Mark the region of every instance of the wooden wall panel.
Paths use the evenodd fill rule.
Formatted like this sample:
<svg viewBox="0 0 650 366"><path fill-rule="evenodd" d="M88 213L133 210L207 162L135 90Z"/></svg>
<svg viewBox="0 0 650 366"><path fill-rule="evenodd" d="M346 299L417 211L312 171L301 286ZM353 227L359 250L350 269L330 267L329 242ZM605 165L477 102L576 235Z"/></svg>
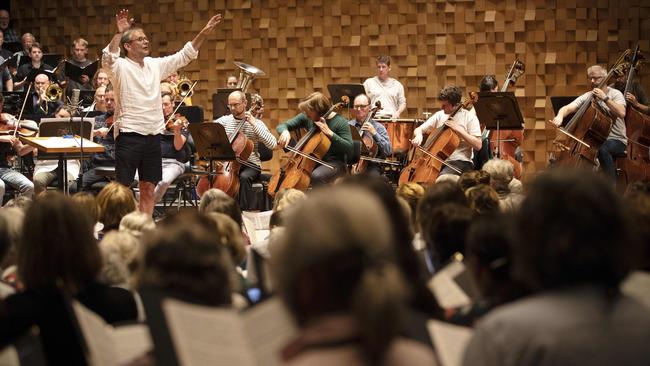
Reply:
<svg viewBox="0 0 650 366"><path fill-rule="evenodd" d="M113 15L121 8L128 8L149 37L154 56L171 53L193 37L213 13L222 12L225 18L220 27L204 46L198 60L182 71L193 80L199 80L195 102L204 106L211 117L211 94L234 70L233 61L241 61L260 67L269 76L255 81L254 86L264 96L267 109L267 123L272 126L295 114L298 100L315 89L324 91L329 83L361 83L365 78L374 74L374 57L382 52L393 56L392 74L404 83L407 93L408 117L421 117L423 112L437 110L435 97L442 86L451 82L474 91L483 74L496 74L500 81L516 56L526 62L526 73L514 88L526 120L526 138L523 148L528 176L545 167L554 132L546 130L545 120L552 118L550 95L576 95L587 90L586 67L595 63L606 64L615 60L620 51L640 42L642 50L650 51L650 3L642 0L573 0L499 1L365 0L359 1L203 0L185 1L163 0L143 2L134 0L120 1L118 6L108 0L52 0L46 3L38 0L13 0L12 11L19 30L32 32L50 51L67 53L72 39L82 36L90 42L91 55L98 55L115 30ZM643 84L648 88L650 80L642 74Z"/></svg>

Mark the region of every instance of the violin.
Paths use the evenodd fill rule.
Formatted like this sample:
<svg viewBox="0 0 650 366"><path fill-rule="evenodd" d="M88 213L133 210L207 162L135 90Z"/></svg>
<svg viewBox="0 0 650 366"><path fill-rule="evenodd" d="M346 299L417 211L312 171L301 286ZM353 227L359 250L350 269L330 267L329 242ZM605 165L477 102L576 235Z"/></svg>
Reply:
<svg viewBox="0 0 650 366"><path fill-rule="evenodd" d="M173 132L176 121L178 121L181 123L181 127L182 129L186 129L189 124L189 122L185 116L183 116L179 113L175 113L171 119L171 117L167 119L166 126L166 130L171 131ZM111 126L112 124L112 115L111 117Z"/></svg>
<svg viewBox="0 0 650 366"><path fill-rule="evenodd" d="M576 167L583 166L598 166L596 160L599 148L606 140L615 121L616 117L601 107L594 98L591 93L586 102L584 102L564 128L556 128L562 135L555 139L552 143L560 150L554 162L559 165ZM616 70L624 61L631 51L627 49L616 62L614 66L598 85L597 88L602 88L606 86Z"/></svg>
<svg viewBox="0 0 650 366"><path fill-rule="evenodd" d="M295 147L286 147L292 153L287 161L272 177L269 182L267 193L272 197L281 190L292 188L304 191L310 186L311 174L317 163L332 169L336 169L322 159L331 147L331 139L323 133L315 124L314 127L298 141ZM348 96L341 96L341 102L332 105L320 118L327 118L330 114L339 110L350 103Z"/></svg>
<svg viewBox="0 0 650 366"><path fill-rule="evenodd" d="M3 135L11 134L15 136L30 137L35 137L38 131L38 127L31 126L30 124L22 122L18 122L16 118L6 113L0 113L0 134Z"/></svg>
<svg viewBox="0 0 650 366"><path fill-rule="evenodd" d="M375 158L378 153L378 145L374 141L374 139L371 134L367 131L362 131L361 139L364 145L369 152L368 157L371 158ZM351 174L362 174L366 169L368 165L369 161L361 156L359 162L352 167ZM381 102L378 100L373 108L369 112L362 124L369 123L374 116L381 108Z"/></svg>
<svg viewBox="0 0 650 366"><path fill-rule="evenodd" d="M517 148L521 145L523 138L523 130L500 130L498 131L489 131L490 149L493 153L492 155L508 161L512 163L514 170L514 177L520 180L522 172L522 165L515 157ZM525 64L518 59L513 62L500 91L505 93L511 84L514 85L519 77L525 72Z"/></svg>
<svg viewBox="0 0 650 366"><path fill-rule="evenodd" d="M256 98L254 93L251 99L252 106L246 113L244 117L232 133L228 136L229 142L236 156L235 161L218 164L214 172L211 172L212 180L205 176L201 177L197 183L196 190L199 196L202 196L204 192L211 188L216 188L223 191L233 198L239 193L240 186L239 173L242 165L260 171L261 169L256 165L248 161L249 158L254 149L253 141L247 138L243 132L242 129L248 118L255 118L251 116L259 107L260 101Z"/></svg>
<svg viewBox="0 0 650 366"><path fill-rule="evenodd" d="M410 163L404 168L400 174L398 182L399 185L411 182L427 185L434 184L443 167L446 166L459 173L461 172L451 165L447 164L446 161L449 157L458 147L460 143L460 137L451 129L445 124L442 125L430 134L425 143L417 147L416 154ZM458 104L451 112L448 119L453 118L461 108L469 109L478 99L478 94L475 92L470 92L470 99Z"/></svg>

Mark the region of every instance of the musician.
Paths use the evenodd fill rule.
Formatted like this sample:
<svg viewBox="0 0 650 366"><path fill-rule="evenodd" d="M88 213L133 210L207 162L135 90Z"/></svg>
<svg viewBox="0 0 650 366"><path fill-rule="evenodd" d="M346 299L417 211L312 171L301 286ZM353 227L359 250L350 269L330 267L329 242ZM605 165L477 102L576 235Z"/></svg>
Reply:
<svg viewBox="0 0 650 366"><path fill-rule="evenodd" d="M116 16L117 32L103 52L102 59L102 66L109 71L109 76L115 88L116 112L115 116L116 150L116 173L117 181L125 185L130 185L133 181L137 169L140 181L140 211L153 215L155 186L162 179L162 162L160 146L160 137L165 128L160 92L160 82L166 78L174 71L188 64L198 56L198 51L206 38L221 21L221 14L213 16L191 42L186 43L182 49L173 55L160 58L150 58L149 40L142 29L132 27L133 19L129 18L128 10L123 9ZM126 58L119 57L121 48L126 52Z"/></svg>
<svg viewBox="0 0 650 366"><path fill-rule="evenodd" d="M78 38L73 41L72 48L72 58L68 60L68 62L78 67L83 68L91 64L93 62L87 58L88 50L88 42L82 38ZM68 80L68 88L70 94L73 89L88 90L93 90L90 78L86 75L81 75L79 82L72 80Z"/></svg>
<svg viewBox="0 0 650 366"><path fill-rule="evenodd" d="M476 151L473 158L473 162L475 169L480 170L487 161L491 159L492 155L490 149L490 142L489 135L486 133L484 131L481 138L482 146L480 150ZM481 80L479 87L479 92L499 92L499 86L495 76L493 75L485 75ZM471 112L476 114L475 110L472 106ZM481 126L482 130L483 131L485 127Z"/></svg>
<svg viewBox="0 0 650 366"><path fill-rule="evenodd" d="M0 203L5 193L5 186L8 185L17 190L21 196L25 196L32 197L34 190L34 185L27 177L12 168L12 158L15 153L21 156L28 154L33 150L30 146L22 144L19 139L11 134L0 135ZM11 115L2 112L4 97L0 93L0 123L7 124L10 120L14 120Z"/></svg>
<svg viewBox="0 0 650 366"><path fill-rule="evenodd" d="M155 202L159 202L173 181L185 171L185 164L189 159L191 152L190 148L187 142L189 136L189 132L180 114L172 117L172 113L174 109L174 100L170 94L164 94L161 96L163 113L165 121L170 121L169 126L161 137L162 173L162 180L158 182L154 191L154 198Z"/></svg>
<svg viewBox="0 0 650 366"><path fill-rule="evenodd" d="M14 55L16 58L16 67L18 68L21 64L21 59L24 57L30 58L30 48L36 41L35 37L30 33L26 33L21 36L22 50L14 53Z"/></svg>
<svg viewBox="0 0 650 366"><path fill-rule="evenodd" d="M412 143L417 146L421 145L423 141L423 134L430 133L435 129L445 125L453 130L457 134L460 139L460 144L449 157L446 161L446 163L458 169L461 173L473 169L472 157L473 155L473 150L480 150L482 146L480 126L477 117L473 114L461 107L453 118L448 118L455 107L459 105L461 101L462 92L460 88L452 85L447 85L441 90L438 99L440 102L441 110L437 112L432 116L423 124L415 129ZM446 165L440 171L439 177L448 174L461 175Z"/></svg>
<svg viewBox="0 0 650 366"><path fill-rule="evenodd" d="M299 109L303 112L292 118L278 125L276 129L279 134L278 144L283 147L287 146L291 138L290 131L302 128L310 130L317 128L332 140L330 148L322 160L332 165L334 170L320 164L312 171L311 178L312 187L328 183L334 180L337 176L345 173L346 163L353 155L353 144L349 127L345 118L337 114L322 117L331 107L331 102L326 96L319 92L314 92L302 100L299 104Z"/></svg>
<svg viewBox="0 0 650 366"><path fill-rule="evenodd" d="M11 19L9 11L4 9L0 9L0 31L5 34L5 41L9 43L14 42L19 42L18 34L15 29L11 26Z"/></svg>
<svg viewBox="0 0 650 366"><path fill-rule="evenodd" d="M391 57L386 55L381 55L376 58L377 76L365 80L363 84L366 94L371 98L371 104L374 105L377 100L381 100L382 109L382 113L397 119L406 110L406 99L403 85L397 80L390 77L391 65Z"/></svg>
<svg viewBox="0 0 650 366"><path fill-rule="evenodd" d="M622 93L614 88L607 86L600 88L597 87L607 75L607 70L599 65L593 65L587 69L588 78L591 84L592 90L585 93L578 97L571 103L561 108L552 121L555 125L559 127L563 121L564 117L577 111L588 99L591 96L606 113L610 113L615 119L608 137L606 141L601 145L598 151L598 158L602 170L612 181L616 181L616 174L615 157L624 153L627 145L626 128L624 120L626 112L626 102Z"/></svg>
<svg viewBox="0 0 650 366"><path fill-rule="evenodd" d="M238 78L234 75L230 75L227 77L226 86L228 88L236 88L238 84Z"/></svg>
<svg viewBox="0 0 650 366"><path fill-rule="evenodd" d="M355 119L348 121L349 124L356 127L360 134L365 133L369 133L378 148L376 158L381 159L386 159L386 157L392 153L392 146L386 128L380 123L372 119L364 123L366 118L371 111L370 100L366 94L360 94L355 98L353 103L355 115ZM365 171L365 174L375 176L379 176L381 173L381 167L379 163L369 162Z"/></svg>
<svg viewBox="0 0 650 366"><path fill-rule="evenodd" d="M106 90L106 86L100 86L95 90L94 97L94 105L89 106L83 109L83 112L98 111L105 112L106 110L105 96Z"/></svg>
<svg viewBox="0 0 650 366"><path fill-rule="evenodd" d="M83 183L82 191L89 191L94 184L102 182L109 183L108 177L101 175L97 175L97 167L115 167L115 145L114 134L112 133L114 117L115 103L114 92L112 86L108 86L105 91L104 98L106 110L104 114L95 117L93 136L93 141L104 146L105 152L94 153L89 163L85 166L86 170L82 177ZM76 183L70 186L71 192L77 192Z"/></svg>
<svg viewBox="0 0 650 366"><path fill-rule="evenodd" d="M246 121L241 130L248 139L252 141L254 146L253 151L247 161L258 167L261 167L261 162L259 154L259 143L262 142L268 149L275 149L277 145L276 140L264 123L252 115L252 111L248 112L248 106L245 93L238 91L234 91L228 97L228 104L231 114L220 117L214 121L223 125L228 136L231 136L242 120ZM256 198L252 188L252 184L259 179L261 171L253 168L242 165L239 174L240 185L239 198L239 205L242 210L256 209Z"/></svg>
<svg viewBox="0 0 650 366"><path fill-rule="evenodd" d="M649 103L646 93L642 86L637 79L633 79L635 80L631 80L631 85L629 89L629 92L624 95L626 102L638 110L646 114L650 114L650 110ZM627 74L622 73L617 75L616 79L613 85L609 85L615 88L624 94L626 88L627 80Z"/></svg>
<svg viewBox="0 0 650 366"><path fill-rule="evenodd" d="M25 84L26 86L27 78L34 69L40 70L44 72L51 72L54 68L51 66L42 62L43 54L42 49L39 43L34 43L30 48L29 52L31 60L32 61L22 65L18 68L15 78L18 81L13 84L16 89L22 89Z"/></svg>
<svg viewBox="0 0 650 366"><path fill-rule="evenodd" d="M46 117L53 117L56 111L63 103L59 100L52 100L48 99L46 92L51 83L47 75L41 73L35 76L33 91L31 94L31 106L26 107L27 111L33 119L40 123L40 119Z"/></svg>
<svg viewBox="0 0 650 366"><path fill-rule="evenodd" d="M100 86L107 86L110 82L107 71L101 68L99 68L93 77L93 79L92 84L94 89L96 89Z"/></svg>

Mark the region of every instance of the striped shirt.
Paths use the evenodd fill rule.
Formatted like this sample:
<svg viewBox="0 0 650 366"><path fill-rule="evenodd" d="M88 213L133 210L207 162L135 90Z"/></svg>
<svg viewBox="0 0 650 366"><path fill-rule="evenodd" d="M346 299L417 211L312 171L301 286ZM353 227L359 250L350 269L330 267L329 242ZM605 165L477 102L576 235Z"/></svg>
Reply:
<svg viewBox="0 0 650 366"><path fill-rule="evenodd" d="M241 130L247 138L253 142L254 146L253 151L248 160L250 162L260 166L261 162L258 150L258 143L261 142L270 149L274 149L277 144L277 140L262 121L256 118L254 126L247 122L244 123ZM231 136L241 121L234 118L232 114L223 116L214 121L223 125L228 136Z"/></svg>

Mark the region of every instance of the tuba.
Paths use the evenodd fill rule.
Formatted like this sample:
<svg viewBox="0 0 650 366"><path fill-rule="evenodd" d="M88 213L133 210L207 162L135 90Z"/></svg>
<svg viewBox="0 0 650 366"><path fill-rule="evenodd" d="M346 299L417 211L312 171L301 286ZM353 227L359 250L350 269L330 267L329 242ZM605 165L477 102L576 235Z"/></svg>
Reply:
<svg viewBox="0 0 650 366"><path fill-rule="evenodd" d="M233 62L240 70L238 81L237 88L240 88L242 92L246 93L248 88L252 82L256 77L260 77L266 75L264 71L254 66L245 63L239 62Z"/></svg>

